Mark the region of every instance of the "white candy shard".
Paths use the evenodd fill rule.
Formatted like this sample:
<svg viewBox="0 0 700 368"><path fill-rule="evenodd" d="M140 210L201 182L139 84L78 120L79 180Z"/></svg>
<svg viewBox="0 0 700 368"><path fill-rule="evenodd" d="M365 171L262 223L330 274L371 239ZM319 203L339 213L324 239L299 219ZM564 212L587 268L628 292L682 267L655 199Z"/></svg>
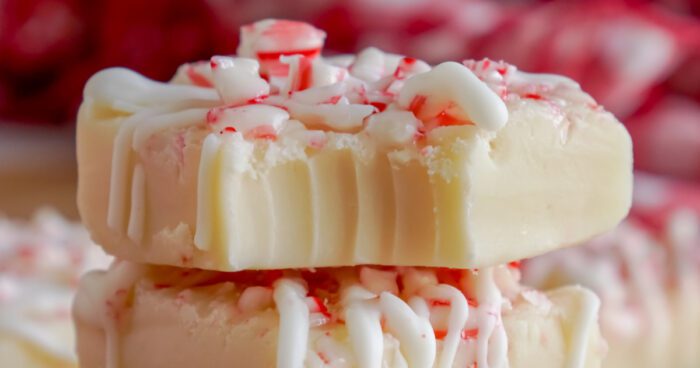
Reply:
<svg viewBox="0 0 700 368"><path fill-rule="evenodd" d="M335 66L332 65L321 60L314 60L312 70L312 86L322 86L331 85L339 82L347 78L348 74L347 69Z"/></svg>
<svg viewBox="0 0 700 368"><path fill-rule="evenodd" d="M390 292L394 294L398 294L399 289L396 281L397 277L396 271L385 271L363 266L360 270L360 281L365 288L375 294L379 294L382 292Z"/></svg>
<svg viewBox="0 0 700 368"><path fill-rule="evenodd" d="M334 104L330 103L325 103L313 106L294 102L290 100L284 104L288 109L290 116L294 119L302 121L309 127L322 127L329 128L335 131L344 132L357 132L362 128L364 119L372 114L375 110L374 106L362 104L352 104L339 102Z"/></svg>
<svg viewBox="0 0 700 368"><path fill-rule="evenodd" d="M220 131L230 126L234 127L238 131L245 135L265 127L270 127L269 133L278 134L290 117L288 112L280 108L267 105L256 104L258 105L248 105L230 108L217 109L209 114L210 121L214 131Z"/></svg>
<svg viewBox="0 0 700 368"><path fill-rule="evenodd" d="M411 142L415 138L419 127L423 124L409 111L393 110L389 110L383 112L371 115L368 119L364 131L368 133L372 139L376 141L379 145L390 147L397 147L405 145Z"/></svg>
<svg viewBox="0 0 700 368"><path fill-rule="evenodd" d="M303 90L294 92L291 96L291 101L309 105L314 105L326 103L330 103L334 99L339 99L347 93L348 83L335 83L333 84L310 88Z"/></svg>
<svg viewBox="0 0 700 368"><path fill-rule="evenodd" d="M271 288L260 286L252 286L246 288L241 294L237 306L243 313L248 312L259 311L272 306L273 300L273 291Z"/></svg>
<svg viewBox="0 0 700 368"><path fill-rule="evenodd" d="M216 56L211 58L211 66L214 79L214 85L225 104L230 105L240 105L248 103L253 100L269 95L270 91L270 87L266 81L259 76L259 65L257 60L245 58L234 58L228 57Z"/></svg>
<svg viewBox="0 0 700 368"><path fill-rule="evenodd" d="M360 52L354 62L350 67L351 74L356 77L364 81L369 82L376 81L385 76L389 75L395 71L402 57L399 55L389 54L385 53L378 49L373 47L369 47Z"/></svg>
<svg viewBox="0 0 700 368"><path fill-rule="evenodd" d="M173 105L183 107L195 105L212 105L219 102L219 98L214 90L190 85L180 85L163 83L154 81L126 68L110 68L98 72L89 79L84 90L85 99L118 111L133 113L149 108L155 108L164 105Z"/></svg>

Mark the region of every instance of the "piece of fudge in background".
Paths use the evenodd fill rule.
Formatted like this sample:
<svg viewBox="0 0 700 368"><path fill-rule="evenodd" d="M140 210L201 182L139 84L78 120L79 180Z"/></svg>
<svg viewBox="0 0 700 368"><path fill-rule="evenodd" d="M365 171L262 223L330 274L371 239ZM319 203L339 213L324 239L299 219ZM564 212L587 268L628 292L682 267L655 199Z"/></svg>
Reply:
<svg viewBox="0 0 700 368"><path fill-rule="evenodd" d="M77 359L74 349L75 334L70 310L79 279L87 270L107 267L111 259L91 242L85 229L79 224L68 222L56 213L49 210L41 210L28 222L14 221L0 217L0 360L2 367L45 368L77 368Z"/></svg>
<svg viewBox="0 0 700 368"><path fill-rule="evenodd" d="M611 351L602 366L611 368L672 366L682 368L697 367L700 363L698 344L700 340L700 191L692 186L645 174L636 173L634 204L630 217L621 226L583 246L552 253L523 262L524 283L544 289L574 283L593 289L601 298L601 329Z"/></svg>

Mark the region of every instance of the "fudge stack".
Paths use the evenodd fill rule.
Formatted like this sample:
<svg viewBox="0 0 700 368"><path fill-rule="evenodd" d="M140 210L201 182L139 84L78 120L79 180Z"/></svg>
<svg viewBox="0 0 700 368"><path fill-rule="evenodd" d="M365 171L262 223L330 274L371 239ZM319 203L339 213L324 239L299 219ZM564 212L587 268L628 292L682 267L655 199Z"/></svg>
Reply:
<svg viewBox="0 0 700 368"><path fill-rule="evenodd" d="M520 285L519 260L575 244L614 227L629 211L632 183L630 138L623 126L571 80L561 76L525 73L504 62L486 59L430 65L416 59L368 48L355 55L321 56L325 33L308 24L283 20L266 20L242 27L238 53L183 65L169 83L155 82L127 69L113 68L99 72L88 81L78 119L79 209L93 240L118 259L107 272L92 272L83 278L74 306L80 367L337 367L599 367L607 348L597 328L598 298L586 288L568 286L544 293Z"/></svg>

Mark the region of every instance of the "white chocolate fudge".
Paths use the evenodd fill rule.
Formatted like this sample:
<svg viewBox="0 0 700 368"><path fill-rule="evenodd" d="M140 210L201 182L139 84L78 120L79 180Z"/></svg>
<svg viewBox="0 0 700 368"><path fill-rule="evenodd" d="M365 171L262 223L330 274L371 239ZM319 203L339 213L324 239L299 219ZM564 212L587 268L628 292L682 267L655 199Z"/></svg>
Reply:
<svg viewBox="0 0 700 368"><path fill-rule="evenodd" d="M78 335L77 346L81 368L121 367L140 368L161 366L173 368L198 366L237 368L361 367L366 368L423 367L552 367L598 367L607 348L599 333L597 322L598 298L590 291L577 287L568 287L545 293L521 287L518 282L519 270L510 266L500 266L474 271L402 267L358 267L276 271L248 271L226 273L168 267L140 266L120 260L107 272L93 272L83 279L74 307Z"/></svg>
<svg viewBox="0 0 700 368"><path fill-rule="evenodd" d="M524 262L523 270L525 282L536 287L547 288L576 283L589 287L601 297L601 330L609 345L609 353L602 366L609 368L642 368L665 367L691 368L700 366L700 269L700 219L693 212L686 209L677 209L670 214L661 234L655 234L635 219L625 221L619 228L580 247L555 252ZM663 196L657 196L648 200L657 202Z"/></svg>
<svg viewBox="0 0 700 368"><path fill-rule="evenodd" d="M0 366L10 368L77 368L77 358L74 352L75 335L70 310L79 278L86 270L98 267L108 267L109 257L91 242L87 233L81 226L66 221L57 214L46 209L37 213L31 222L12 221L0 217Z"/></svg>
<svg viewBox="0 0 700 368"><path fill-rule="evenodd" d="M101 71L88 82L78 120L79 210L94 240L112 254L129 261L228 271L369 264L479 268L526 258L582 241L613 227L626 215L630 204L632 155L630 138L622 125L570 80L559 76L523 73L509 64L487 60L445 63L432 67L422 61L369 48L355 56L321 57L324 33L304 23L268 20L244 27L238 56L214 56L210 61L183 65L171 83L154 82L124 68Z"/></svg>

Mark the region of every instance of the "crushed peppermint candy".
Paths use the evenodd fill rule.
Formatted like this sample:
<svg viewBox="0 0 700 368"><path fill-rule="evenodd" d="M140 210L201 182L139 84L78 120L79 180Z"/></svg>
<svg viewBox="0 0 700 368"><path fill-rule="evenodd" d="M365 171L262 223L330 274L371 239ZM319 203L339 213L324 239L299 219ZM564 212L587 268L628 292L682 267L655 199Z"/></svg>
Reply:
<svg viewBox="0 0 700 368"><path fill-rule="evenodd" d="M243 27L237 56L214 56L209 60L182 65L170 83L155 82L125 69L113 68L97 73L88 83L85 90L86 96L115 110L171 121L173 125L189 124L197 109L206 111L203 118L212 135L220 132L239 134L246 140L297 141L304 147L317 149L324 147L328 133L361 134L369 138L368 143L388 149L415 146L422 148L433 131L452 126L470 126L486 131L497 131L508 123L510 109L520 101L544 105L557 114L564 114L569 103L584 109L600 109L594 100L580 89L577 83L563 76L523 73L505 62L485 59L479 61L447 62L432 66L418 59L384 52L370 47L355 55L324 57L321 53L326 33L305 23L280 20L265 20ZM152 132L158 127L137 129ZM563 115L555 121L567 121L567 116ZM188 113L171 114L188 108ZM232 126L237 131L224 130Z"/></svg>
<svg viewBox="0 0 700 368"><path fill-rule="evenodd" d="M205 120L213 132L231 132L224 127L232 127L245 138L273 140L280 138L300 139L310 147L322 147L327 132L364 133L379 146L390 147L420 143L432 130L455 125L471 125L484 130L497 131L508 122L508 103L515 100L526 100L558 106L571 102L582 102L587 106L597 106L589 96L581 91L576 83L564 77L520 72L515 67L504 62L486 59L443 63L432 67L419 59L384 52L375 48L367 48L355 56L323 57L321 53L326 36L324 32L302 22L269 19L244 26L241 31L241 40L237 56L215 56L206 61L182 65L172 82L181 88L188 85L199 89L189 91L193 101L181 103L215 106L210 108ZM209 100L203 89L214 90L219 100ZM286 129L293 122L301 122L303 126ZM299 129L306 130L310 134L300 134Z"/></svg>

